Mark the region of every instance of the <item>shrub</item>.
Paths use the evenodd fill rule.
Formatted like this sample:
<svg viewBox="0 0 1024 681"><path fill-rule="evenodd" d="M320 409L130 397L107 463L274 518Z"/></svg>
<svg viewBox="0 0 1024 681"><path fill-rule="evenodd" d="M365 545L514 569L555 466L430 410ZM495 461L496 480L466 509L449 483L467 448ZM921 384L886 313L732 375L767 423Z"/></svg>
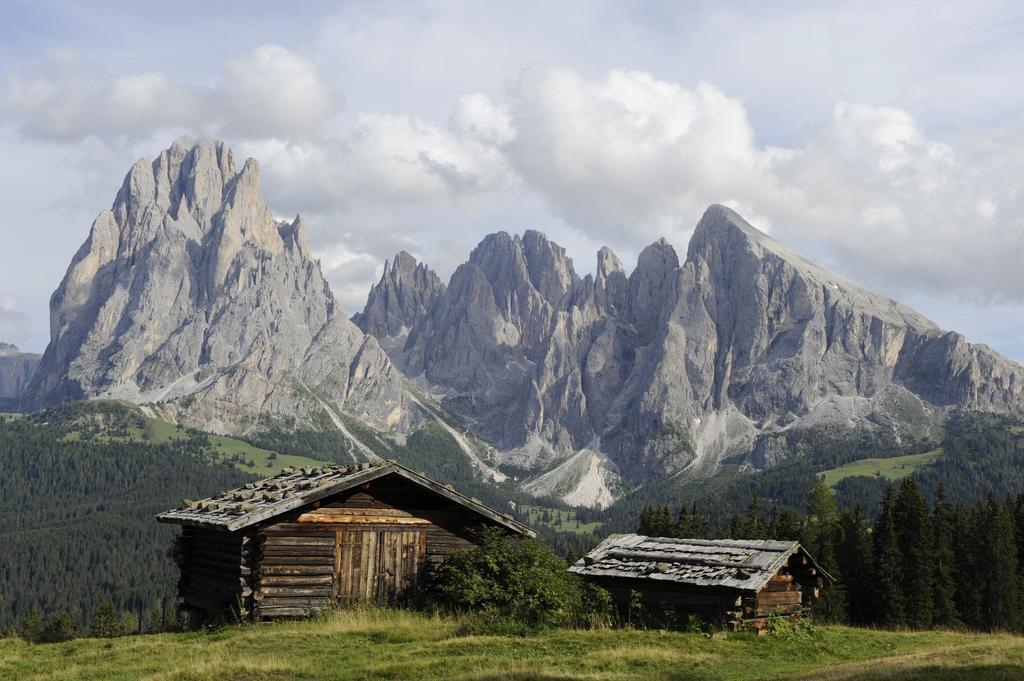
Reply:
<svg viewBox="0 0 1024 681"><path fill-rule="evenodd" d="M27 616L23 626L21 634L23 639L31 643L36 643L42 641L44 626L41 615L36 607L32 607Z"/></svg>
<svg viewBox="0 0 1024 681"><path fill-rule="evenodd" d="M115 637L123 635L125 629L122 624L121 615L114 606L111 600L108 599L101 604L93 616L90 635L94 637L105 638Z"/></svg>
<svg viewBox="0 0 1024 681"><path fill-rule="evenodd" d="M480 531L474 548L449 557L440 567L434 576L430 598L435 606L458 612L478 613L488 620L507 618L533 627L550 626L585 626L607 622L610 610L610 599L603 593L584 586L576 576L566 572L566 564L538 541L510 536L493 528Z"/></svg>
<svg viewBox="0 0 1024 681"><path fill-rule="evenodd" d="M72 613L66 611L51 616L42 633L41 641L48 643L61 642L71 640L81 636L81 629L77 620Z"/></svg>

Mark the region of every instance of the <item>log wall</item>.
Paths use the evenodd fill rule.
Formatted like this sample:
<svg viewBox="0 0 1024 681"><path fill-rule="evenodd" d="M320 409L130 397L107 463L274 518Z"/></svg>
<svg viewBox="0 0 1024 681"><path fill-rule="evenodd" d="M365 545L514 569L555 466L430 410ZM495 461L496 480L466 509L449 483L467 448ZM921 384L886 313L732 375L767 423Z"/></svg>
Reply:
<svg viewBox="0 0 1024 681"><path fill-rule="evenodd" d="M186 609L198 615L200 619L228 614L238 617L245 617L250 613L252 592L250 580L254 568L255 548L252 533L231 532L206 528L183 527L181 548L183 567L179 581L179 594Z"/></svg>
<svg viewBox="0 0 1024 681"><path fill-rule="evenodd" d="M304 616L333 604L363 599L380 601L410 598L439 563L452 553L472 546L471 535L485 519L463 507L403 478L384 477L284 515L258 529L255 536L258 553L250 583L255 604L253 614L256 619Z"/></svg>
<svg viewBox="0 0 1024 681"><path fill-rule="evenodd" d="M733 589L709 587L704 588L664 581L607 577L592 578L610 593L621 612L626 613L636 593L645 608L675 608L683 612L694 613L705 619L735 628L741 626L760 630L773 618L782 617L793 618L804 614L818 595L821 577L808 557L800 553L794 553L780 570L756 594Z"/></svg>

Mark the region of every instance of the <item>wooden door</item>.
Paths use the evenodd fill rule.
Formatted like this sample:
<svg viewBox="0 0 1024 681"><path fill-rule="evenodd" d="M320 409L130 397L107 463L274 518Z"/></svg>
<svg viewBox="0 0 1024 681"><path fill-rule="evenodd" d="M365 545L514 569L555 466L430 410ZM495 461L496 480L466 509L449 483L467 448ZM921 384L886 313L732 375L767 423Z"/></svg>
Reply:
<svg viewBox="0 0 1024 681"><path fill-rule="evenodd" d="M421 530L393 529L344 529L336 532L335 557L334 600L341 604L353 603L361 600L383 602L392 601L414 590L426 547L425 532Z"/></svg>

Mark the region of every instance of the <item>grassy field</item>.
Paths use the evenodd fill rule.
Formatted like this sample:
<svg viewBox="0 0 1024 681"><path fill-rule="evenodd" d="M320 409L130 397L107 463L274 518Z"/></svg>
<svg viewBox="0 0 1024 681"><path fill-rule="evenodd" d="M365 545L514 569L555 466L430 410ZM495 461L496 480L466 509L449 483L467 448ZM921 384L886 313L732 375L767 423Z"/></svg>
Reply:
<svg viewBox="0 0 1024 681"><path fill-rule="evenodd" d="M522 507L529 515L528 525L534 526L541 525L546 525L554 529L581 534L589 534L595 532L601 527L602 523L598 522L583 523L577 522L576 510L566 510L536 506L523 505ZM549 520L546 524L542 519L546 510Z"/></svg>
<svg viewBox="0 0 1024 681"><path fill-rule="evenodd" d="M870 458L852 462L841 467L829 470L819 474L824 482L832 487L845 478L856 476L879 476L892 480L900 479L909 475L919 468L933 463L944 454L940 448L923 453L889 458Z"/></svg>
<svg viewBox="0 0 1024 681"><path fill-rule="evenodd" d="M223 680L239 681L356 679L571 680L614 681L632 679L738 681L760 679L880 680L885 679L954 681L1024 678L1024 638L1007 635L988 635L941 632L901 633L823 626L809 633L760 638L741 633L718 641L705 635L633 630L555 631L522 637L466 634L464 621L393 610L364 610L334 613L315 621L231 628L211 633L162 634L114 639L83 639L65 643L28 645L19 639L0 639L0 679Z"/></svg>
<svg viewBox="0 0 1024 681"><path fill-rule="evenodd" d="M231 437L205 433L214 453L231 460L236 456L241 460L233 462L236 467L243 471L265 476L272 475L289 466L321 466L326 462L303 456L282 454L257 447L246 442ZM191 437L189 432L171 423L143 415L134 405L119 403L137 414L142 423L141 427L134 425L126 426L124 430L110 429L90 436L104 442L121 441L140 441L158 444L163 444L178 440L185 440ZM77 440L83 435L78 431L72 430L64 436L64 440ZM98 422L103 422L103 417L85 415L82 420L92 418Z"/></svg>
<svg viewBox="0 0 1024 681"><path fill-rule="evenodd" d="M227 436L208 434L207 439L216 452L229 458L238 455L245 461L238 468L260 475L271 475L288 466L319 466L325 463L311 458L294 455L279 454ZM175 425L145 416L145 426L138 436L145 440L156 443L167 442L188 437L188 433ZM247 462L253 462L253 467L248 466Z"/></svg>

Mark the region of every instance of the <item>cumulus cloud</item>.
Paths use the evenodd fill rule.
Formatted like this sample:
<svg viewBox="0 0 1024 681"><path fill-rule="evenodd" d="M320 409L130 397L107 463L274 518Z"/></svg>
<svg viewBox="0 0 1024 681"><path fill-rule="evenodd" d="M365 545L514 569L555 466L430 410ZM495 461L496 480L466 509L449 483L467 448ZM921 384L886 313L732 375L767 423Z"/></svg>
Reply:
<svg viewBox="0 0 1024 681"><path fill-rule="evenodd" d="M1014 183L1024 161L1023 146L1005 140L994 149L959 149L929 137L910 113L899 108L841 101L801 147L759 146L742 101L705 82L688 87L634 71L612 71L600 78L587 79L571 69L539 66L527 70L510 88L511 133L503 147L513 167L562 219L591 238L617 245L665 236L686 235L708 203L732 205L755 224L864 282L894 291L931 291L989 300L1024 301L1024 270L1018 266L1024 247L1024 203Z"/></svg>
<svg viewBox="0 0 1024 681"><path fill-rule="evenodd" d="M144 136L159 128L192 125L199 121L210 93L207 89L173 84L162 74L152 73L129 76L112 76L96 63L74 51L60 50L51 53L44 62L23 72L10 75L3 97L4 107L26 134L37 138L69 142L89 137L112 138L134 138Z"/></svg>
<svg viewBox="0 0 1024 681"><path fill-rule="evenodd" d="M15 300L8 296L0 296L0 341L17 345L22 345L29 336L30 324L28 316L16 308Z"/></svg>
<svg viewBox="0 0 1024 681"><path fill-rule="evenodd" d="M893 108L841 102L836 104L831 119L803 148L777 158L768 169L780 185L791 188L786 201L776 201L770 210L786 225L786 235L817 242L844 267L870 283L883 284L895 290L941 291L985 300L1024 300L1024 273L1017 264L1024 253L1024 204L1008 172L1020 169L1024 159L1019 146L1007 145L997 154L974 148L957 149L928 137L908 112Z"/></svg>
<svg viewBox="0 0 1024 681"><path fill-rule="evenodd" d="M216 90L216 96L226 133L249 137L317 137L324 124L340 110L340 96L330 90L314 65L308 60L280 46L265 44L246 56L229 61L224 67L223 80Z"/></svg>
<svg viewBox="0 0 1024 681"><path fill-rule="evenodd" d="M270 204L283 213L303 212L311 218L312 240L324 259L325 270L349 308L354 308L385 257L398 248L420 251L434 265L459 260L451 245L468 246L487 231L541 227L579 243L606 243L627 254L664 235L680 247L708 203L732 205L757 226L854 278L897 294L914 290L955 294L986 300L1024 301L1024 269L1017 264L1024 253L1024 201L1015 183L1024 170L1023 131L1008 130L970 145L933 139L911 113L901 108L843 101L797 145L761 144L743 99L708 82L679 83L639 70L614 69L594 78L567 67L534 65L507 84L502 98L474 92L453 99L446 118L433 119L407 112L358 111L339 117L341 102L312 62L278 45L265 45L226 63L213 86L178 83L161 73L113 75L76 53L58 52L34 68L10 76L3 95L6 112L26 135L47 140L118 139L135 143L171 128L228 135L240 153L261 159Z"/></svg>
<svg viewBox="0 0 1024 681"><path fill-rule="evenodd" d="M572 225L605 239L621 242L625 232L648 240L690 230L710 199L719 202L743 200L763 191L766 177L759 167L760 156L753 144L753 132L742 103L707 82L691 88L656 79L649 73L616 70L597 80L587 80L571 69L540 66L526 70L512 88L511 107L516 136L507 146L509 157L529 185L547 199L553 211Z"/></svg>
<svg viewBox="0 0 1024 681"><path fill-rule="evenodd" d="M69 50L54 51L41 63L20 72L10 74L2 98L4 110L24 133L34 138L71 143L89 138L109 140L138 140L162 131L182 129L247 137L276 137L285 139L320 135L322 125L340 110L340 97L329 89L312 63L280 46L264 45L247 55L225 63L220 79L213 87L175 82L161 72L116 76L82 54Z"/></svg>

